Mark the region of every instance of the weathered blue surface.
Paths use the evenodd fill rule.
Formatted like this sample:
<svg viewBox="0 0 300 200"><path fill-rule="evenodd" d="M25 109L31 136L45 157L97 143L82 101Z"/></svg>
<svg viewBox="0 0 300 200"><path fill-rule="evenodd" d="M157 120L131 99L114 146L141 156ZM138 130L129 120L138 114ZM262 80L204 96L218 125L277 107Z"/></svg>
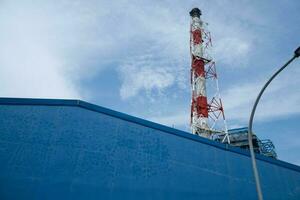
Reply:
<svg viewBox="0 0 300 200"><path fill-rule="evenodd" d="M255 187L248 152L211 141L187 133L100 107L80 101L74 100L9 99L1 98L0 103L0 199L147 199L256 199ZM258 163L265 199L300 199L300 167L258 155Z"/></svg>

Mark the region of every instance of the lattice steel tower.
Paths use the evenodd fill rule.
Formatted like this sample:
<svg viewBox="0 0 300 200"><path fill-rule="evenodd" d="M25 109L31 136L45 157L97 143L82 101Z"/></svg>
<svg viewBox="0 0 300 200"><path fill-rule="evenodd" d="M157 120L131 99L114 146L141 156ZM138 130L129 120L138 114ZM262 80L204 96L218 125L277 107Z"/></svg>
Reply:
<svg viewBox="0 0 300 200"><path fill-rule="evenodd" d="M218 82L215 63L212 58L211 53L212 42L210 33L207 29L207 24L200 19L201 13L200 9L195 8L190 11L191 20L190 31L190 41L191 63L191 84L192 90L191 113L191 125L192 133L208 138L212 139L219 134L227 136L223 137L223 143L227 137L227 142L230 143L225 118L224 111L219 91Z"/></svg>

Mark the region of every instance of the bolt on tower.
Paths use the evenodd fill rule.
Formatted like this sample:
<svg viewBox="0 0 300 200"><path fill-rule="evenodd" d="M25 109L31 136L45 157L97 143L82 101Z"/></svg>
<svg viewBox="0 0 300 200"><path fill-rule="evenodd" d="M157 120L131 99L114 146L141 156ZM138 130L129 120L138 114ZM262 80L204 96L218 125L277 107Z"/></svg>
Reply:
<svg viewBox="0 0 300 200"><path fill-rule="evenodd" d="M200 19L201 13L200 9L195 8L190 11L191 20L190 29L190 41L191 63L191 85L192 89L191 112L191 129L193 134L212 139L219 134L225 134L223 142L227 139L227 142L230 143L225 118L223 107L220 95L215 63L211 57L210 52L212 45L211 37L210 33L207 29L207 24Z"/></svg>

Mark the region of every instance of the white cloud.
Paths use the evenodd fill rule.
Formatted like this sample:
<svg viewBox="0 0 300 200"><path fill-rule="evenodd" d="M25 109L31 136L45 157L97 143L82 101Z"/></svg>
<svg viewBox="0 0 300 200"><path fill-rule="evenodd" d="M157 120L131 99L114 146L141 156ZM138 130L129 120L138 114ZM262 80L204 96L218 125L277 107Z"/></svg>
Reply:
<svg viewBox="0 0 300 200"><path fill-rule="evenodd" d="M16 76L18 70L22 72L26 86L11 79L2 79L2 95L45 97L81 97L80 81L96 75L111 62L116 65L119 61L122 85L120 89L122 99L135 96L144 91L150 93L156 89L162 90L173 85L184 91L189 87L189 19L188 12L190 8L187 4L185 10L180 8L180 13L174 16L174 11L178 12L178 6L174 5L166 7L167 3L160 3L160 6L136 2L129 5L126 1L114 2L61 1L57 2L22 3L6 2L1 5L1 19L0 26L2 35L0 39L1 44L0 50L6 52L5 59L2 54L2 73L11 76ZM246 41L248 36L241 31L233 33L224 25L216 18L212 18L213 30L213 36L222 34L222 40L219 36L215 37L216 53L221 61L228 62L246 54L251 47ZM126 64L126 58L133 59L144 54L154 56L146 61L148 66L130 67L137 74L125 73L123 69ZM31 72L35 71L38 76L33 76L33 73L27 73L20 68L22 59L27 62L26 71ZM9 85L15 89L8 92L3 89L4 85ZM126 95L126 88L130 87L134 83L134 89ZM147 75L147 79L141 80L137 79L138 74L143 76ZM46 91L45 87L53 84L53 90ZM27 88L35 88L32 92ZM30 59L38 56L40 59ZM232 54L231 49L236 49Z"/></svg>
<svg viewBox="0 0 300 200"><path fill-rule="evenodd" d="M101 22L103 16L108 16L109 12L105 7L106 5L95 7L91 4L79 1L47 2L19 2L8 1L1 2L0 11L0 86L0 96L25 97L62 98L84 98L79 82L83 79L91 77L95 75L104 68L107 60L117 46L112 35L110 35L105 28L105 24ZM101 56L101 64L98 63Z"/></svg>
<svg viewBox="0 0 300 200"><path fill-rule="evenodd" d="M292 115L300 113L300 104L299 106L300 98L300 87L299 89L300 82L299 78L300 74L300 70L296 68L297 63L294 63L274 80L267 89L264 94L257 108L255 116L256 120L264 121L283 117ZM227 119L232 120L237 120L245 123L249 119L250 113L256 97L261 88L266 80L262 81L261 80L255 82L242 84L237 86L232 86L227 90L223 92L224 108Z"/></svg>
<svg viewBox="0 0 300 200"><path fill-rule="evenodd" d="M74 85L65 73L63 60L51 49L51 41L47 39L51 37L47 31L46 21L35 15L27 13L29 10L26 11L18 9L13 9L9 6L2 6L0 17L0 27L1 31L0 44L0 96L17 97L38 97L61 98L77 98L80 96L76 90Z"/></svg>
<svg viewBox="0 0 300 200"><path fill-rule="evenodd" d="M155 90L160 92L170 86L174 83L174 77L168 68L164 66L160 66L162 63L149 62L147 58L141 57L139 59L133 60L130 62L126 63L120 67L121 77L123 82L120 90L120 94L122 99L127 99L136 95L142 90L145 90L148 94ZM154 66L154 64L158 64L158 66Z"/></svg>
<svg viewBox="0 0 300 200"><path fill-rule="evenodd" d="M232 67L240 67L245 66L246 61L249 53L252 48L249 42L242 39L238 37L222 37L222 39L216 41L215 50L215 56L220 63L222 63Z"/></svg>
<svg viewBox="0 0 300 200"><path fill-rule="evenodd" d="M188 79L189 63L189 48L188 43L189 39L188 30L189 21L178 20L180 17L172 15L172 11L170 8L162 7L157 9L155 5L149 5L143 8L138 4L136 5L132 5L126 10L126 14L129 13L128 21L133 23L135 27L131 27L131 31L135 31L135 34L127 35L127 40L131 41L132 53L125 56L119 65L118 72L119 73L121 82L120 95L123 100L127 100L131 97L136 97L144 92L148 95L144 96L151 101L158 91L163 97L165 92L169 93L167 89L174 86L181 90L187 88L189 83ZM182 28L184 27L188 28L185 30Z"/></svg>

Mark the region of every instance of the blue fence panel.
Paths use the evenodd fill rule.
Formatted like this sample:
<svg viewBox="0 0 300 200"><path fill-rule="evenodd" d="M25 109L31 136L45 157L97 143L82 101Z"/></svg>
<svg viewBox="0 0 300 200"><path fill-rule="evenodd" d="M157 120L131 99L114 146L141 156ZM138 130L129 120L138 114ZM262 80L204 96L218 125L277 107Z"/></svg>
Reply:
<svg viewBox="0 0 300 200"><path fill-rule="evenodd" d="M177 130L84 102L75 100L0 99L0 199L168 199L256 199L256 193L249 155L247 151L231 147L208 140ZM265 199L300 199L300 167L258 155L257 160Z"/></svg>

